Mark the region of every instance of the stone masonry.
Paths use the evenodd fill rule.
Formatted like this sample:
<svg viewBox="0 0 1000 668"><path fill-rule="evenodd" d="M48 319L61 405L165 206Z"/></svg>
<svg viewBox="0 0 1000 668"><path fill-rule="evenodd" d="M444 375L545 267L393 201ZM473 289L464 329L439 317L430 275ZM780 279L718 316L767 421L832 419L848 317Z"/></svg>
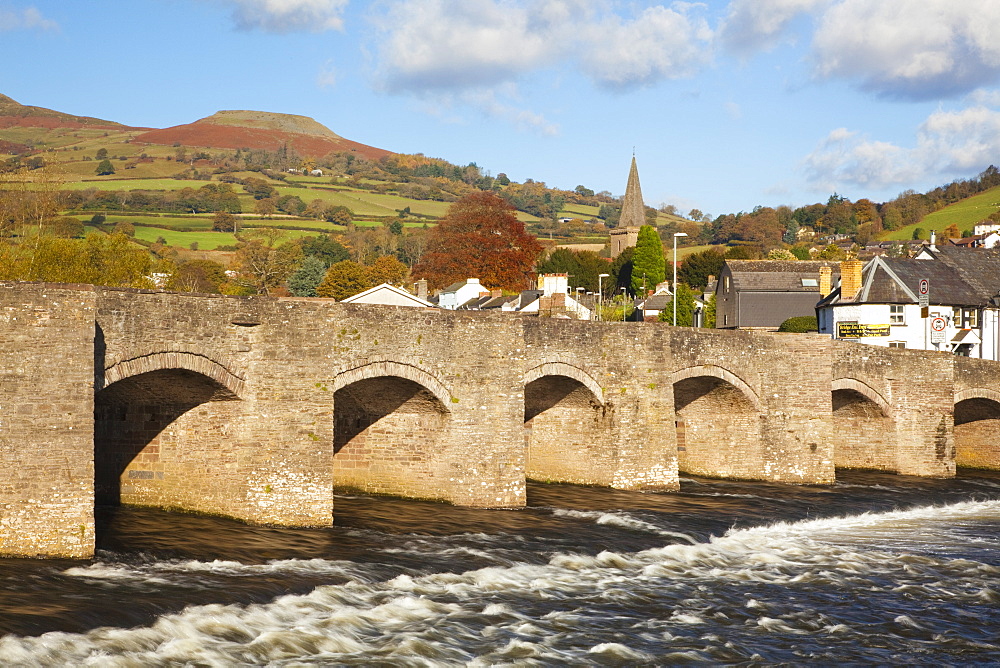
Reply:
<svg viewBox="0 0 1000 668"><path fill-rule="evenodd" d="M914 475L951 476L958 465L1000 467L1000 364L937 354L854 345L809 335L702 330L651 323L598 323L484 312L457 312L333 303L317 299L240 298L58 285L0 282L0 555L86 557L94 551L94 504L129 504L216 514L268 525L321 526L334 522L334 489L431 499L477 507L518 507L526 504L526 479L644 490L677 490L679 473L794 483L831 483L837 467L882 470Z"/></svg>

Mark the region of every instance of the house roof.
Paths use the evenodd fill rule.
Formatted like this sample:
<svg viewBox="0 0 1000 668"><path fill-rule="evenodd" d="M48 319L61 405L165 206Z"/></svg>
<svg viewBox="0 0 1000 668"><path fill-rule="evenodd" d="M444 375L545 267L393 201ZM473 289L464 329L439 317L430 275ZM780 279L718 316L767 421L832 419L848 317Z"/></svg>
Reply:
<svg viewBox="0 0 1000 668"><path fill-rule="evenodd" d="M404 306L425 307L434 307L435 305L428 301L420 298L402 289L387 283L384 283L343 299L341 303L360 303Z"/></svg>
<svg viewBox="0 0 1000 668"><path fill-rule="evenodd" d="M924 252L939 261L953 268L961 277L978 295L979 303L988 303L990 298L1000 293L1000 249L969 249L945 246L932 250L928 248ZM931 283L931 295L933 299L934 285Z"/></svg>
<svg viewBox="0 0 1000 668"><path fill-rule="evenodd" d="M734 288L740 291L809 292L818 292L819 268L824 267L831 268L833 276L839 275L839 263L831 261L754 260L726 260L726 267L730 270ZM814 283L802 279L817 279Z"/></svg>
<svg viewBox="0 0 1000 668"><path fill-rule="evenodd" d="M819 303L817 307L848 303L909 304L918 302L920 282L925 279L929 282L929 303L938 305L959 306L978 306L988 302L988 294L973 285L956 268L943 261L928 259L875 257L862 270L862 288L852 299L842 300L840 286ZM952 247L956 251L966 254L979 252ZM991 271L995 273L1000 267L998 262Z"/></svg>

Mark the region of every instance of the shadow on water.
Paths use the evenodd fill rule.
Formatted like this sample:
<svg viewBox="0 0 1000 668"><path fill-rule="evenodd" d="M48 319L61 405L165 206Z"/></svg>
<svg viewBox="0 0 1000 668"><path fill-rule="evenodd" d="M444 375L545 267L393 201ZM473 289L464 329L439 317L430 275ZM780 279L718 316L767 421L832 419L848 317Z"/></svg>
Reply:
<svg viewBox="0 0 1000 668"><path fill-rule="evenodd" d="M78 632L102 626L128 627L152 622L159 616L203 603L244 604L269 601L282 594L304 594L319 586L361 577L369 581L387 580L399 575L465 571L489 566L547 562L555 553L633 552L685 540L704 541L731 528L975 500L1000 499L1000 473L964 471L952 480L913 478L877 473L839 472L836 486L806 486L684 478L679 493L639 493L587 487L530 483L527 508L519 510L478 510L437 503L373 497L337 496L335 526L323 529L298 529L250 526L228 519L126 507L100 507L97 512L98 554L92 561L2 560L0 572L0 633L34 635L53 630ZM285 560L320 560L347 564L344 572L277 569L254 571L227 569L226 562L253 565ZM161 573L164 561L183 573L188 562L201 564L195 574L186 571L183 577L135 577L134 573Z"/></svg>

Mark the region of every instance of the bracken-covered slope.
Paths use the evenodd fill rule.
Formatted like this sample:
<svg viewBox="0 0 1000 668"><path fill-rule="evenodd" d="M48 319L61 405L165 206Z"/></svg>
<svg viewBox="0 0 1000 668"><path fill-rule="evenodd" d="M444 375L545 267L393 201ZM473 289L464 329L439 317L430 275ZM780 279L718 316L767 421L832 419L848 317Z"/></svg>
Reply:
<svg viewBox="0 0 1000 668"><path fill-rule="evenodd" d="M276 150L286 144L304 157L321 157L332 152L350 151L372 160L391 154L392 152L349 140L341 137L311 118L297 115L252 111L220 111L212 116L187 124L159 130L152 130L136 136L134 142L168 145L178 144L191 147L201 147L239 149L243 148Z"/></svg>
<svg viewBox="0 0 1000 668"><path fill-rule="evenodd" d="M115 122L89 117L68 114L41 107L23 105L7 96L0 94L0 129L13 127L66 128L76 129L83 128L126 130L131 128Z"/></svg>

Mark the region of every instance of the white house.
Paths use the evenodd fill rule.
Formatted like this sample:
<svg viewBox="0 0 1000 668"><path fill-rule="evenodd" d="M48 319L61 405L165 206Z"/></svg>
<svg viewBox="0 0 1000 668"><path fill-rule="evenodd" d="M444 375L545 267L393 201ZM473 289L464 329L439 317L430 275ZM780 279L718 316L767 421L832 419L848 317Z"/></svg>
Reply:
<svg viewBox="0 0 1000 668"><path fill-rule="evenodd" d="M819 331L837 339L851 340L870 345L935 351L1000 361L1000 253L988 250L971 250L954 247L928 248L917 258L894 258L876 257L863 266L859 261L842 262L839 285L816 305ZM922 290L926 295L926 313L920 304Z"/></svg>
<svg viewBox="0 0 1000 668"><path fill-rule="evenodd" d="M543 274L538 276L538 290L522 292L521 304L516 310L522 313L537 313L559 317L560 313L567 317L574 318L580 320L592 320L592 311L569 294L568 281L568 274Z"/></svg>
<svg viewBox="0 0 1000 668"><path fill-rule="evenodd" d="M485 288L480 282L478 278L469 278L464 281L457 282L441 290L438 296L438 306L443 309L454 310L473 299L477 299L482 296L489 295L490 291Z"/></svg>
<svg viewBox="0 0 1000 668"><path fill-rule="evenodd" d="M343 299L342 303L372 304L429 308L434 308L434 304L393 285L384 283L359 293Z"/></svg>

